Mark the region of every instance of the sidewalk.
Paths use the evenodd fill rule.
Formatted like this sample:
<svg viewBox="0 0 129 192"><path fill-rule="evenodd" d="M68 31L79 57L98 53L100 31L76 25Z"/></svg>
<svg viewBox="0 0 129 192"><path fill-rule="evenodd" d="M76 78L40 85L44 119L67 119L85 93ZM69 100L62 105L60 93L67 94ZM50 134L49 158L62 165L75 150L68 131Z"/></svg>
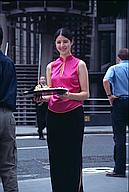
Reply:
<svg viewBox="0 0 129 192"><path fill-rule="evenodd" d="M95 173L89 173L83 172L83 178L84 192L128 192L128 179L126 178L113 178L107 177L105 176L105 172ZM19 192L52 192L51 187L50 178L42 178L40 179L32 179L19 181ZM0 183L0 192L2 192L2 187ZM64 183L65 185L65 182Z"/></svg>
<svg viewBox="0 0 129 192"><path fill-rule="evenodd" d="M84 173L83 176L84 192L128 192L128 183L127 178L109 178L105 176L105 173L88 174ZM21 181L19 182L20 192L40 192L51 192L51 189L50 178L47 178L43 179L38 179L26 181ZM64 184L65 186L65 183Z"/></svg>

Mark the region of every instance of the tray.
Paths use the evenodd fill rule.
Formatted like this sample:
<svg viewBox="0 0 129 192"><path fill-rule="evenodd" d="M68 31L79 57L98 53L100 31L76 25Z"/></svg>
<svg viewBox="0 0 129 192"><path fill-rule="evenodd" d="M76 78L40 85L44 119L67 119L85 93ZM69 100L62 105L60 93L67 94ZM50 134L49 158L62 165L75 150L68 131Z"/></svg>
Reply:
<svg viewBox="0 0 129 192"><path fill-rule="evenodd" d="M24 91L23 94L24 95L30 96L29 95L31 96L42 95L48 95L59 94L63 94L67 92L69 90L65 88L46 88L48 89L44 88L42 88L38 90L32 90Z"/></svg>

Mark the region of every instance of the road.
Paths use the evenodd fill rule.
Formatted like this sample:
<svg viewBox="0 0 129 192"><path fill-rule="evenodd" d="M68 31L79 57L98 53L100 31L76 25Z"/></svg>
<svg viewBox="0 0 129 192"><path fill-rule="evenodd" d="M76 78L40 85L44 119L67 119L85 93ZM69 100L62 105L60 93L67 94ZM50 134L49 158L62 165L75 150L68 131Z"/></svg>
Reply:
<svg viewBox="0 0 129 192"><path fill-rule="evenodd" d="M115 178L105 177L105 172L108 170L113 170L114 163L112 153L113 149L113 145L112 134L104 134L87 134L84 136L83 149L83 179L84 191L89 192L94 192L98 191L103 192L103 191L108 192L128 192L128 178ZM29 192L27 191L34 192L38 191L47 192L51 192L51 186L49 170L48 151L46 139L45 141L38 140L38 138L33 136L27 137L19 136L21 137L17 137L18 157L18 174L19 192ZM2 192L2 186L0 181L0 192ZM128 148L128 143L126 144L127 148ZM67 140L67 134L66 137ZM128 176L128 170L127 173ZM127 156L128 158L128 153Z"/></svg>
<svg viewBox="0 0 129 192"><path fill-rule="evenodd" d="M32 136L28 137L17 137L18 157L18 179L21 180L26 179L41 178L45 178L50 176L49 173L48 149L46 140L40 140L35 136ZM112 134L85 134L84 136L83 149L83 170L87 170L84 168L94 168L99 167L97 168L109 167L113 167L114 165L112 153L113 151L113 145ZM67 140L67 136L66 134L66 138Z"/></svg>

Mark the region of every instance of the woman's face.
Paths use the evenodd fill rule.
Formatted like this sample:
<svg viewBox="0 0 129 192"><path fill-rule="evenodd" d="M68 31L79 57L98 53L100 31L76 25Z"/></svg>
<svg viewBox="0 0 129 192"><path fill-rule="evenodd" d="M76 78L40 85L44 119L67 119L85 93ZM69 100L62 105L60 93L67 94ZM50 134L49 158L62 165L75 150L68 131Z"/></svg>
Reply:
<svg viewBox="0 0 129 192"><path fill-rule="evenodd" d="M55 45L56 43L56 48L60 54L60 55L65 56L69 55L70 53L71 55L71 47L73 43L67 38L61 35L60 35L56 38Z"/></svg>

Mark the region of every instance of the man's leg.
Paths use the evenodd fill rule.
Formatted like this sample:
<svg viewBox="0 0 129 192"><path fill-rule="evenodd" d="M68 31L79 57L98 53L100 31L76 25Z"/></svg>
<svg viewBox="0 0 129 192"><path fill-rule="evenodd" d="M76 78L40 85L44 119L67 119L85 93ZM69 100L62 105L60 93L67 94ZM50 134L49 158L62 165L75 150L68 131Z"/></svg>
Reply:
<svg viewBox="0 0 129 192"><path fill-rule="evenodd" d="M118 100L117 100L114 105L113 107L112 116L112 122L114 137L114 144L115 142L114 149L114 158L115 164L114 171L119 174L123 174L124 176L126 169L126 137L126 122L124 112L123 106L124 106L122 102Z"/></svg>
<svg viewBox="0 0 129 192"><path fill-rule="evenodd" d="M0 122L0 126L2 129L2 138L0 142L0 175L1 177L4 190L4 192L18 192L17 171L16 173L17 155L17 153L15 135L15 120L11 112L6 110L4 110L1 117L2 121Z"/></svg>

